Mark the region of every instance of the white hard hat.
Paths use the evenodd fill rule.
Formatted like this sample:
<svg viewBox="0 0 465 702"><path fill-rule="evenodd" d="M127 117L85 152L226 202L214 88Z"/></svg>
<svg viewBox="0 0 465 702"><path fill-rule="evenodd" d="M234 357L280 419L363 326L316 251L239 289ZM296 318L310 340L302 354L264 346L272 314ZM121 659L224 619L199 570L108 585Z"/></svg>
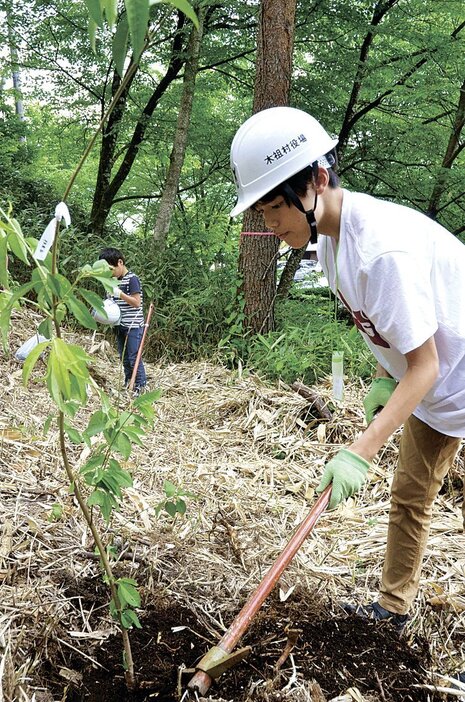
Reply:
<svg viewBox="0 0 465 702"><path fill-rule="evenodd" d="M121 314L120 313L120 309L117 303L108 297L107 299L103 300L103 306L105 311L105 315L95 309L91 312L94 319L101 324L112 326L119 324Z"/></svg>
<svg viewBox="0 0 465 702"><path fill-rule="evenodd" d="M282 106L270 108L254 114L238 129L231 146L231 165L238 193L238 202L230 214L231 218L240 214L276 187L306 167L320 160L339 143L329 135L315 118L303 111L294 108ZM330 166L323 160L321 165Z"/></svg>

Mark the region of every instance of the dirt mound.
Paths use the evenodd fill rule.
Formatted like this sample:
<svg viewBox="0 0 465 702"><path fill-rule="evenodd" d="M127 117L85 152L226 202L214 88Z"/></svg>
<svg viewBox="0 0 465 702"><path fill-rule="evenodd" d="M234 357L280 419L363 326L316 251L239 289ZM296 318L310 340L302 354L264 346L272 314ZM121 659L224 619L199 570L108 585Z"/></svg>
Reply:
<svg viewBox="0 0 465 702"><path fill-rule="evenodd" d="M314 599L310 593L303 591L283 603L274 592L240 644L251 646L252 650L248 658L220 677L213 685L206 699L215 700L219 697L236 702L283 699L283 691L290 688L289 680L294 678L294 684L308 682L329 699L356 686L366 700L371 698L392 702L429 700L427 693L411 686L425 682L422 671L429 664L427 643L416 640L413 645L398 637L389 625L381 626L353 617L328 615L327 605ZM141 619L143 628L131 636L140 689L132 693L127 692L123 674L121 639L113 635L91 654L98 665L82 665L82 657L70 655L62 664L76 673L75 678L83 683L69 688L65 698L67 702L145 702L154 699L165 702L194 698L194 693L186 693L186 686L193 673L188 671L213 644L210 633L189 609L164 599L149 605ZM298 638L286 659L278 669L276 665L286 647L290 630ZM63 679L50 669L50 682L58 694L63 695Z"/></svg>

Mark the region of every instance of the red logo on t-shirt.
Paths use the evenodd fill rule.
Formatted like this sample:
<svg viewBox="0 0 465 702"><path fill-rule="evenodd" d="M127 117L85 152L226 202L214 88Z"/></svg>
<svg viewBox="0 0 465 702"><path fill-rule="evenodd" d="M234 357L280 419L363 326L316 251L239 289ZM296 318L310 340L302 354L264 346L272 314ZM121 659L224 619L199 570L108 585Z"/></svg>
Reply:
<svg viewBox="0 0 465 702"><path fill-rule="evenodd" d="M338 291L338 295L343 303L350 313L356 326L360 331L368 336L373 344L387 348L390 348L389 343L384 339L380 335L373 324L363 311L353 311L344 298L340 291Z"/></svg>

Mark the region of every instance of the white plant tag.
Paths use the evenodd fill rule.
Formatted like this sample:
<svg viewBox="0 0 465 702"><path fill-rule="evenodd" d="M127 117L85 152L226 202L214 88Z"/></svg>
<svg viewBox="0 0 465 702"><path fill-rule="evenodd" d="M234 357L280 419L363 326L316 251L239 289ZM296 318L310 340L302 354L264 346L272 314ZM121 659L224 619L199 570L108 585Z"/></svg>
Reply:
<svg viewBox="0 0 465 702"><path fill-rule="evenodd" d="M343 366L343 352L339 351L334 351L332 355L332 391L334 400L342 401L344 396Z"/></svg>
<svg viewBox="0 0 465 702"><path fill-rule="evenodd" d="M24 361L30 353L38 344L49 340L44 336L37 333L24 342L21 346L15 353L15 358L19 361Z"/></svg>
<svg viewBox="0 0 465 702"><path fill-rule="evenodd" d="M37 261L44 261L54 241L57 225L63 218L67 228L71 222L70 214L66 203L60 201L55 209L55 216L49 223L44 231L38 244L34 255Z"/></svg>

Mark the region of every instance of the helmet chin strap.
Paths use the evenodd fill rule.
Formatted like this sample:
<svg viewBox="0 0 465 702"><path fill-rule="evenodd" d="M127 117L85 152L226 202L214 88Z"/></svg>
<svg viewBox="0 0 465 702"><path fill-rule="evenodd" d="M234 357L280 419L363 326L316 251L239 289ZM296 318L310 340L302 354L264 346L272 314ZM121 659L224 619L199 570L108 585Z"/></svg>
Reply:
<svg viewBox="0 0 465 702"><path fill-rule="evenodd" d="M283 185L283 191L295 207L305 215L310 231L310 244L317 244L317 225L315 215L315 208L316 210L318 196L316 192L315 193L313 208L306 211L300 199L287 181ZM318 163L317 161L312 164L313 174L315 181L318 175Z"/></svg>

